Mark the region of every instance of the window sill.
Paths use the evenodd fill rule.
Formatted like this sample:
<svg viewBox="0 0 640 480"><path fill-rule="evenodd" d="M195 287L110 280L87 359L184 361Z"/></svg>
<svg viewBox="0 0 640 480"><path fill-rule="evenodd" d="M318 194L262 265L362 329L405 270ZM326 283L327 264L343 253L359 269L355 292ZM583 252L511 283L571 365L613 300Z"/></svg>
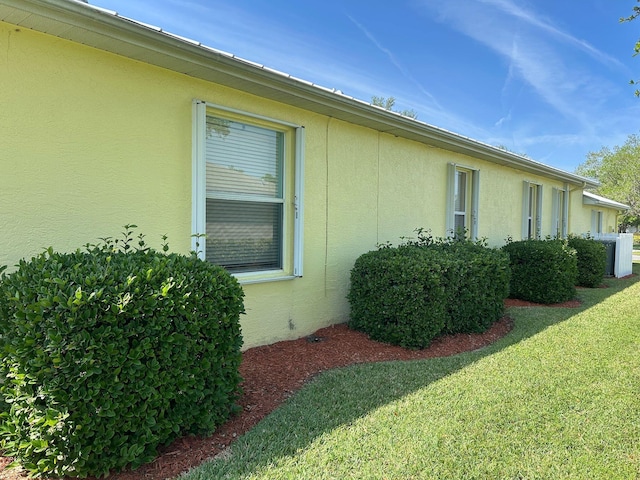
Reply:
<svg viewBox="0 0 640 480"><path fill-rule="evenodd" d="M274 271L272 272L244 273L232 274L238 281L242 285L243 285L281 281L292 280L298 277L293 275L289 275L282 271Z"/></svg>

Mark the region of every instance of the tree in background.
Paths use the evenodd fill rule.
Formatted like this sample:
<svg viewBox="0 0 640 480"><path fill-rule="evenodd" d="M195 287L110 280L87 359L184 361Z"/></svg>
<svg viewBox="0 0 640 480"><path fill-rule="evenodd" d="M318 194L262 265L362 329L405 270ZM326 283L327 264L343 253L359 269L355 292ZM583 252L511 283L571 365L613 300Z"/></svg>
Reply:
<svg viewBox="0 0 640 480"><path fill-rule="evenodd" d="M620 18L620 22L627 22L631 21L640 16L640 6L637 5L633 7L633 13L629 16ZM635 43L634 52L633 56L640 54L640 39ZM635 85L639 85L640 81L634 80L630 80L630 84ZM634 94L638 97L640 97L640 90L637 89ZM639 4L640 0L637 0Z"/></svg>
<svg viewBox="0 0 640 480"><path fill-rule="evenodd" d="M371 103L372 104L390 111L393 111L402 115L413 119L417 119L417 113L413 110L407 110L397 111L392 109L395 104L395 98L391 96L387 98L384 97L372 96Z"/></svg>
<svg viewBox="0 0 640 480"><path fill-rule="evenodd" d="M496 144L498 145L493 145L497 148L505 151L511 153L518 155L525 158L531 159L531 157L525 153L518 152L511 149L502 144Z"/></svg>
<svg viewBox="0 0 640 480"><path fill-rule="evenodd" d="M576 174L596 179L602 184L597 190L598 194L629 205L631 209L624 214L621 220L622 227L633 226L640 226L640 136L634 134L629 136L623 146L616 146L612 149L604 146L600 151L588 153L586 161L580 164L576 170Z"/></svg>

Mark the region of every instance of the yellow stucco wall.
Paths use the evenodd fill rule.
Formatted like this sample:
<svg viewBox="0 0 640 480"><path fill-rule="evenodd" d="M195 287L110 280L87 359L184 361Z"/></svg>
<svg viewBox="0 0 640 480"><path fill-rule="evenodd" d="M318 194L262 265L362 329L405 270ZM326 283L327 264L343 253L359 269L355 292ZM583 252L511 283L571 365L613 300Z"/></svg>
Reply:
<svg viewBox="0 0 640 480"><path fill-rule="evenodd" d="M308 335L320 327L347 320L349 272L358 256L383 242L399 243L401 237L413 236L415 227L429 228L434 236L445 236L447 162L454 162L480 170L479 235L500 246L508 236L521 238L523 180L544 184L543 236L551 233L551 187L562 187L561 183L367 129L59 39L0 23L0 43L8 46L0 55L0 129L2 136L0 207L0 264L14 265L20 258L33 256L49 245L64 252L109 235L118 235L125 223L136 223L152 246L159 246L161 234L168 234L171 250L186 253L190 248L192 200L192 99L197 98L231 108L305 126L305 171L304 278L244 285L247 314L241 318L246 347ZM583 229L583 217L570 221L571 232ZM578 192L571 196L572 205L583 208Z"/></svg>
<svg viewBox="0 0 640 480"><path fill-rule="evenodd" d="M125 223L136 223L154 245L159 245L159 236L166 232L173 248L188 250L191 218L183 213L190 210L191 175L189 154L191 147L191 94L182 91L180 77L173 75L157 75L157 70L136 62L128 61L48 36L0 24L0 43L6 46L0 56L0 108L1 154L0 223L0 264L13 264L20 257L33 255L50 245L59 250L73 249L100 237L119 233Z"/></svg>
<svg viewBox="0 0 640 480"><path fill-rule="evenodd" d="M582 189L576 189L572 194L572 211L570 215L572 223L572 227L571 231L577 234L595 234L592 223L592 212L597 211L602 212L602 233L604 234L617 232L617 228L620 211L616 209L598 205L587 204L583 200Z"/></svg>
<svg viewBox="0 0 640 480"><path fill-rule="evenodd" d="M618 217L620 212L617 210L609 208L601 208L597 208L603 212L603 224L602 233L616 233L618 230Z"/></svg>

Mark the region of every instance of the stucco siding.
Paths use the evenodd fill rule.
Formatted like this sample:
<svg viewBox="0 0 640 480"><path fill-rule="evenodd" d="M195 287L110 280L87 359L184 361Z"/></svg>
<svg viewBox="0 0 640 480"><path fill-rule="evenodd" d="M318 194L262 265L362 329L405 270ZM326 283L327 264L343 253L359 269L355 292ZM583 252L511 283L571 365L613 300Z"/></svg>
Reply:
<svg viewBox="0 0 640 480"><path fill-rule="evenodd" d="M172 247L184 251L189 246L190 220L190 95L181 88L180 76L27 30L18 31L9 25L0 23L0 38L7 47L0 56L0 130L2 134L2 184L0 202L3 227L0 231L0 264L14 264L18 258L35 254L48 245L60 250L72 249L103 236L117 234L125 223L138 223L152 244L158 245L160 235L167 232Z"/></svg>
<svg viewBox="0 0 640 480"><path fill-rule="evenodd" d="M406 142L389 135L380 134L378 139L379 149L378 161L379 175L378 189L379 193L378 203L377 242L382 243L390 242L397 245L401 236L415 237L413 230L417 228L428 228L438 235L445 230L444 219L446 192L446 163L438 158L438 150L422 144Z"/></svg>
<svg viewBox="0 0 640 480"><path fill-rule="evenodd" d="M617 227L621 210L604 205L596 205L585 203L583 196L583 190L574 187L571 194L572 201L570 214L571 228L571 232L579 235L588 234L595 234L593 222L593 212L601 212L602 216L602 233L612 233L617 232Z"/></svg>
<svg viewBox="0 0 640 480"><path fill-rule="evenodd" d="M618 211L611 209L603 209L603 215L604 213L603 222L603 233L615 233L619 230L617 229L618 221Z"/></svg>
<svg viewBox="0 0 640 480"><path fill-rule="evenodd" d="M37 254L49 245L60 251L69 251L101 237L118 235L125 223L136 223L150 245L160 247L160 236L167 233L171 250L187 254L191 245L192 191L192 99L196 99L305 127L304 223L303 278L244 285L246 313L241 319L246 348L309 334L318 328L347 320L349 273L357 257L384 242L398 243L401 237L415 236L414 229L422 227L438 237L446 235L447 165L452 162L480 172L478 236L487 238L490 245L501 246L507 237L521 238L523 181L543 184L542 235L551 234L552 187L564 188L560 181L524 173L518 170L332 118L50 36L0 22L0 42L8 47L0 53L0 129L4 134L1 142L0 235L0 264L14 265L19 259ZM581 188L570 194L570 231L581 232L591 226L581 202ZM288 224L285 234L289 243L294 226Z"/></svg>

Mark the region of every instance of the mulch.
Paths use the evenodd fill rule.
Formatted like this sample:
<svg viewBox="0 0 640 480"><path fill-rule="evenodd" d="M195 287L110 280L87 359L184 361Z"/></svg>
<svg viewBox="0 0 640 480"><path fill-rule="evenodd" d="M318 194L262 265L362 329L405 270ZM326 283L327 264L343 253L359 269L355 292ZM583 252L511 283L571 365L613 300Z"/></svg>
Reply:
<svg viewBox="0 0 640 480"><path fill-rule="evenodd" d="M358 363L394 360L408 360L448 356L481 348L498 340L512 330L513 320L507 314L482 334L462 334L442 336L434 340L428 348L421 350L410 350L373 341L363 333L350 330L345 323L324 328L307 337L249 349L244 352L240 370L242 381L243 394L239 401L241 412L233 417L209 437L188 436L177 440L162 450L154 461L133 471L125 471L107 477L116 480L163 480L173 478L188 470L221 453L239 436L248 431L317 374L326 370ZM504 307L516 306L521 307L544 306L555 308L575 308L581 305L578 299L551 305L542 305L521 300L507 299ZM0 457L0 480L24 480L24 474L18 469L8 470L4 468L12 459Z"/></svg>

